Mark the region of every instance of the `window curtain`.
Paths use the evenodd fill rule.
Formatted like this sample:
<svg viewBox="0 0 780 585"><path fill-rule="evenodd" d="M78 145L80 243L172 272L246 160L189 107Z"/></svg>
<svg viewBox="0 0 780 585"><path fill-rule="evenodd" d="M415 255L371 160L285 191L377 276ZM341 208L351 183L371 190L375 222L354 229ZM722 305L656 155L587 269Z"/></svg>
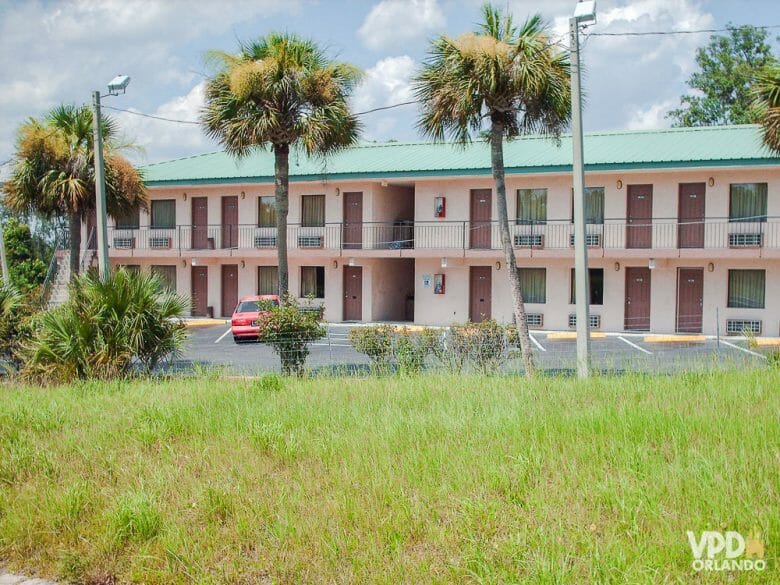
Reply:
<svg viewBox="0 0 780 585"><path fill-rule="evenodd" d="M600 268L592 268L588 270L590 293L590 305L603 305L603 292L604 270ZM575 269L571 268L570 291L570 304L576 304L576 276Z"/></svg>
<svg viewBox="0 0 780 585"><path fill-rule="evenodd" d="M301 297L313 296L315 298L324 298L324 267L309 266L301 267Z"/></svg>
<svg viewBox="0 0 780 585"><path fill-rule="evenodd" d="M260 266L258 269L258 295L271 295L279 293L278 274L278 266Z"/></svg>
<svg viewBox="0 0 780 585"><path fill-rule="evenodd" d="M729 270L728 303L728 307L739 308L764 308L765 304L765 270Z"/></svg>
<svg viewBox="0 0 780 585"><path fill-rule="evenodd" d="M730 203L729 220L733 222L765 222L767 218L767 199L768 187L766 183L746 183L744 184L732 184L730 187Z"/></svg>
<svg viewBox="0 0 780 585"><path fill-rule="evenodd" d="M161 281L164 287L171 291L176 291L176 265L151 265L151 274L157 276Z"/></svg>
<svg viewBox="0 0 780 585"><path fill-rule="evenodd" d="M547 222L547 189L518 189L517 194L517 214L516 223L519 225L532 225Z"/></svg>
<svg viewBox="0 0 780 585"><path fill-rule="evenodd" d="M134 211L115 218L115 224L117 229L138 229L140 221L140 210L136 210Z"/></svg>
<svg viewBox="0 0 780 585"><path fill-rule="evenodd" d="M258 210L258 227L265 228L276 227L276 219L275 196L263 196L258 198L259 199Z"/></svg>
<svg viewBox="0 0 780 585"><path fill-rule="evenodd" d="M322 227L325 223L325 195L306 195L302 197L302 211L301 222L303 227Z"/></svg>
<svg viewBox="0 0 780 585"><path fill-rule="evenodd" d="M604 187L591 187L584 190L585 214L585 220L587 224L604 224Z"/></svg>
<svg viewBox="0 0 780 585"><path fill-rule="evenodd" d="M529 303L546 303L546 268L519 268L519 274L522 294L524 302Z"/></svg>
<svg viewBox="0 0 780 585"><path fill-rule="evenodd" d="M152 201L151 212L151 228L174 228L176 224L175 207L175 200L162 200Z"/></svg>

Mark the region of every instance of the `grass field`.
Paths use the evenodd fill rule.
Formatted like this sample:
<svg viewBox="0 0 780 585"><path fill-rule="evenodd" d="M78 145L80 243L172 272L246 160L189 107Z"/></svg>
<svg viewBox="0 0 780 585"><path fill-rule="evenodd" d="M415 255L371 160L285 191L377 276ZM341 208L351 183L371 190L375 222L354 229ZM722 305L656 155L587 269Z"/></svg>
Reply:
<svg viewBox="0 0 780 585"><path fill-rule="evenodd" d="M8 387L0 389L0 561L19 571L93 584L128 583L641 583L778 582L777 552L780 541L780 376L778 369L659 377L596 378L584 384L571 379L467 378L446 377L290 380L280 389L256 382L209 378L106 384L94 383L55 389ZM693 573L686 530L752 530L755 525L763 529L768 567L763 573Z"/></svg>

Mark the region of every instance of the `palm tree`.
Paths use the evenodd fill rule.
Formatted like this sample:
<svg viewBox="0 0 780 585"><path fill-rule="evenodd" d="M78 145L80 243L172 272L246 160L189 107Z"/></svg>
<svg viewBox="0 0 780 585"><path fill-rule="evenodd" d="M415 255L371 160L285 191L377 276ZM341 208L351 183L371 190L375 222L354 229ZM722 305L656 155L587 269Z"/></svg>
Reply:
<svg viewBox="0 0 780 585"><path fill-rule="evenodd" d="M486 3L482 9L484 19L476 33L467 33L457 38L442 36L432 42L428 58L414 82L416 96L421 103L422 112L417 125L422 133L440 142L449 136L464 145L483 130L483 122L490 121L486 138L490 145L492 172L495 184L500 235L506 263L526 375L533 375L534 369L526 316L515 255L509 229L502 141L526 134L541 133L558 137L570 118L569 58L549 39L548 32L539 15L529 18L519 29L514 26L511 16Z"/></svg>
<svg viewBox="0 0 780 585"><path fill-rule="evenodd" d="M763 129L763 138L766 145L776 153L780 154L780 65L774 64L766 67L759 75L752 89L753 97L753 104Z"/></svg>
<svg viewBox="0 0 780 585"><path fill-rule="evenodd" d="M19 127L16 149L16 162L11 179L4 184L5 202L10 210L19 213L34 213L46 218L67 216L69 221L70 243L70 268L72 278L78 275L80 261L81 223L96 206L93 136L93 118L91 108L86 105L79 106L64 104L55 107L41 119L30 119ZM115 218L147 206L146 191L141 174L118 152L124 145L119 143L116 124L110 117L103 117L103 131L105 153L107 212Z"/></svg>
<svg viewBox="0 0 780 585"><path fill-rule="evenodd" d="M275 204L276 208L279 294L283 299L288 291L287 228L290 148L300 147L309 155L317 154L323 156L352 145L357 141L360 125L348 106L347 100L360 76L359 70L349 64L329 60L315 43L292 34L271 33L251 43L241 43L237 54L213 52L208 55L217 66L217 72L207 81L204 107L201 118L206 134L221 143L229 154L238 157L245 157L255 149L271 148L275 157Z"/></svg>

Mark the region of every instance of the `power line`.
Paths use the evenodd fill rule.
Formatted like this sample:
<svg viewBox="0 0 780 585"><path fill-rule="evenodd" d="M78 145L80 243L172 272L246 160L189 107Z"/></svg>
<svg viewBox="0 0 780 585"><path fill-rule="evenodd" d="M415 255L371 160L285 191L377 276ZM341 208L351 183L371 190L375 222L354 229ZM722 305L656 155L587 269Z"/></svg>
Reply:
<svg viewBox="0 0 780 585"><path fill-rule="evenodd" d="M689 30L667 31L624 32L618 32L612 33L608 32L596 33L588 33L585 35L589 37L600 36L608 36L612 37L627 36L648 36L671 35L683 35L709 33L715 33L730 32L734 28L722 28L720 29L705 29ZM765 26L755 26L752 28L763 29L771 29L780 28L780 25L767 25Z"/></svg>

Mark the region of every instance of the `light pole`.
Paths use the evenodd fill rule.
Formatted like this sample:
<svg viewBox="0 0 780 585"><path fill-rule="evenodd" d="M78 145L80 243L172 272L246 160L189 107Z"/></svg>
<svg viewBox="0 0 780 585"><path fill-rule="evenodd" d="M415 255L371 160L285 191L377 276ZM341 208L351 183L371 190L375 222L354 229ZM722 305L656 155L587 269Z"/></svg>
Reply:
<svg viewBox="0 0 780 585"><path fill-rule="evenodd" d="M100 102L101 98L125 92L130 80L129 76L119 75L108 84L109 93L101 97L100 91L93 91L93 122L95 169L97 241L99 277L103 281L107 281L110 275L110 267L108 254L107 213L102 127Z"/></svg>
<svg viewBox="0 0 780 585"><path fill-rule="evenodd" d="M579 37L579 27L596 23L596 11L595 0L580 0L570 21L571 81L572 116L573 172L573 209L575 253L576 330L577 334L577 376L583 379L589 375L589 339L590 335L589 314L588 256L587 251L584 194L584 167L581 86L581 67Z"/></svg>

